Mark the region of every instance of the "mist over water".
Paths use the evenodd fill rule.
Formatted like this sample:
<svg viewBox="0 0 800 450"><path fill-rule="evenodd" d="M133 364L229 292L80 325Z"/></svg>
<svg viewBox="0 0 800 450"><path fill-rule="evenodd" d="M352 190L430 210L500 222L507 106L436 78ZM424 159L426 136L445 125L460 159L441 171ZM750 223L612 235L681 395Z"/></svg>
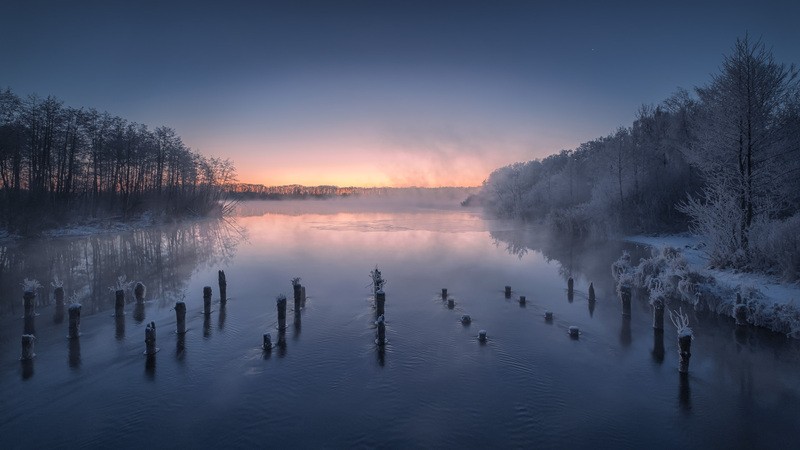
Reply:
<svg viewBox="0 0 800 450"><path fill-rule="evenodd" d="M793 340L755 330L737 334L730 319L691 314L695 334L689 378L679 378L676 333L670 325L661 337L654 333L647 300L634 297L632 319L623 321L609 268L624 246L560 241L527 224L485 218L480 210L460 207L452 201L345 199L333 201L244 202L238 206L238 216L226 221L204 221L116 234L30 241L0 248L0 324L0 383L3 387L0 429L5 448L42 448L85 445L124 448L154 446L451 447L519 447L636 448L783 447L800 422L799 345ZM46 287L37 295L36 358L25 365L18 360L23 322L21 280L36 277ZM66 340L66 321L58 322L49 284L54 274L63 279L68 298L75 291L84 305L80 340ZM386 279L386 347L377 348L369 273L377 264ZM138 312L130 294L124 317L114 317L114 294L108 290L121 274L147 285L146 303ZM292 324L292 277L300 277L309 297L298 324ZM152 321L156 324L159 351L152 360L144 357L144 327ZM288 328L282 335L277 328L276 295L283 293L289 297ZM187 305L186 336L175 335L174 301L184 299ZM222 268L227 275L228 304L220 305L216 272ZM259 348L263 332L287 344L266 354ZM201 315L203 285L214 289L212 314ZM586 300L589 282L593 282L598 298L593 306ZM575 278L575 296L567 298L567 277ZM443 287L455 301L451 310L440 296ZM578 325L581 337L570 340L566 329ZM476 338L480 329L488 330L488 343L480 344ZM470 326L458 322L463 313L473 317ZM555 313L553 322L543 320L546 309ZM512 286L512 298L504 298L505 285Z"/></svg>

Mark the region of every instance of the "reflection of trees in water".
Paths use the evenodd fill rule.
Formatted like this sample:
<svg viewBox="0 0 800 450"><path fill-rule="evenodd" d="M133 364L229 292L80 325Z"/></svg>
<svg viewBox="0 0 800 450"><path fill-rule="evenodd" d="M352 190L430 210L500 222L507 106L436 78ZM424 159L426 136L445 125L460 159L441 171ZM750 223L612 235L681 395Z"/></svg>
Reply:
<svg viewBox="0 0 800 450"><path fill-rule="evenodd" d="M37 304L43 306L52 303L52 288L49 282L57 276L63 283L68 296L75 292L83 306L84 314L90 314L113 307L112 296L108 288L116 284L118 276L125 274L128 280L142 281L147 287L146 300L156 300L161 304L170 304L180 297L195 268L227 263L234 255L239 242L245 238L244 231L232 221L222 219L191 222L155 228L149 228L115 234L108 234L71 238L41 239L23 242L17 245L0 247L0 290L3 294L0 304L0 314L17 313L21 306L22 292L19 283L25 278L37 278L45 287L38 293ZM125 296L130 302L134 297L130 292Z"/></svg>

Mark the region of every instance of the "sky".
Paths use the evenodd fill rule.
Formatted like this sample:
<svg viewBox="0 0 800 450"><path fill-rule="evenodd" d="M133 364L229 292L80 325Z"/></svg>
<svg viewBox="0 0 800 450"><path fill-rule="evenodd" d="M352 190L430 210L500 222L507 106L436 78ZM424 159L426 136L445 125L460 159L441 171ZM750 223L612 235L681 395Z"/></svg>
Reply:
<svg viewBox="0 0 800 450"><path fill-rule="evenodd" d="M229 158L235 163L240 181L249 183L360 186L477 186L499 166L546 156L631 125L641 104L658 104L680 87L691 89L707 84L738 37L761 38L781 63L800 63L800 2L738 1L713 2L513 1L251 1L70 1L4 0L0 13L0 88L10 87L17 95L53 95L73 107L92 107L150 127L171 126L191 148L205 155Z"/></svg>

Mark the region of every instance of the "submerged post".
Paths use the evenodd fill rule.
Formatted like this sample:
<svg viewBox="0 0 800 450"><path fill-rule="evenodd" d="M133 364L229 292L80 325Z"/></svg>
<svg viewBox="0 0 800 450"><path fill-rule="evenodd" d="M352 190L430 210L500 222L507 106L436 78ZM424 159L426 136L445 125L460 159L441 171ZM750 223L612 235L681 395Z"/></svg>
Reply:
<svg viewBox="0 0 800 450"><path fill-rule="evenodd" d="M449 309L453 309L454 307L454 298L450 297L448 297L447 300L447 306Z"/></svg>
<svg viewBox="0 0 800 450"><path fill-rule="evenodd" d="M579 327L575 326L570 326L569 329L569 334L571 338L575 339L579 338L580 332Z"/></svg>
<svg viewBox="0 0 800 450"><path fill-rule="evenodd" d="M480 330L479 329L479 333L478 338L479 342L484 343L487 341L487 334L486 330L482 330L484 329Z"/></svg>
<svg viewBox="0 0 800 450"><path fill-rule="evenodd" d="M74 303L69 306L68 311L69 322L68 333L68 338L73 339L79 338L80 334L80 326L81 304Z"/></svg>
<svg viewBox="0 0 800 450"><path fill-rule="evenodd" d="M626 285L622 285L619 289L620 296L622 304L622 315L625 317L631 317L631 287Z"/></svg>
<svg viewBox="0 0 800 450"><path fill-rule="evenodd" d="M224 305L227 301L227 285L226 278L225 274L223 270L218 270L218 280L220 296L220 303Z"/></svg>
<svg viewBox="0 0 800 450"><path fill-rule="evenodd" d="M154 322L150 322L147 326L145 330L145 339L146 349L145 353L148 355L153 355L159 350L156 346L156 328Z"/></svg>
<svg viewBox="0 0 800 450"><path fill-rule="evenodd" d="M29 318L33 318L35 315L35 303L36 293L33 291L25 291L23 294L23 300L24 318L28 319Z"/></svg>
<svg viewBox="0 0 800 450"><path fill-rule="evenodd" d="M376 317L384 316L385 312L385 293L382 289L376 292L375 297L376 313Z"/></svg>
<svg viewBox="0 0 800 450"><path fill-rule="evenodd" d="M471 317L467 314L463 314L465 315L462 315L460 320L462 324L467 325L469 325L471 322Z"/></svg>
<svg viewBox="0 0 800 450"><path fill-rule="evenodd" d="M185 302L181 301L177 301L174 308L176 315L176 334L183 334L186 332L185 323L186 310L186 306Z"/></svg>
<svg viewBox="0 0 800 450"><path fill-rule="evenodd" d="M652 301L653 313L653 328L657 330L664 330L664 302L660 297Z"/></svg>
<svg viewBox="0 0 800 450"><path fill-rule="evenodd" d="M448 297L448 292L447 288L442 288L441 291L441 296L442 300L446 300Z"/></svg>
<svg viewBox="0 0 800 450"><path fill-rule="evenodd" d="M596 300L595 291L593 285L593 283L590 283L589 289L588 292L589 292L588 297L589 302L593 302Z"/></svg>
<svg viewBox="0 0 800 450"><path fill-rule="evenodd" d="M209 315L211 312L211 307L212 289L210 286L206 286L203 288L204 310L204 314Z"/></svg>
<svg viewBox="0 0 800 450"><path fill-rule="evenodd" d="M144 302L144 297L146 292L146 288L144 284L140 282L137 282L134 288L134 293L135 299L137 304L140 304Z"/></svg>
<svg viewBox="0 0 800 450"><path fill-rule="evenodd" d="M35 336L31 334L23 334L21 338L21 344L22 350L20 360L24 361L33 359L34 355L34 346Z"/></svg>
<svg viewBox="0 0 800 450"><path fill-rule="evenodd" d="M376 341L377 345L381 346L385 345L385 325L384 316L382 315L378 317L376 322L377 326L377 339Z"/></svg>
<svg viewBox="0 0 800 450"><path fill-rule="evenodd" d="M505 286L505 290L504 293L506 298L510 298L511 296L511 286Z"/></svg>
<svg viewBox="0 0 800 450"><path fill-rule="evenodd" d="M545 320L549 322L553 320L553 312L549 311L545 311L544 318L545 316Z"/></svg>
<svg viewBox="0 0 800 450"><path fill-rule="evenodd" d="M526 303L526 296L522 295L519 297L519 301L520 305L525 305Z"/></svg>
<svg viewBox="0 0 800 450"><path fill-rule="evenodd" d="M120 316L124 315L125 297L124 290L115 290L115 315Z"/></svg>
<svg viewBox="0 0 800 450"><path fill-rule="evenodd" d="M278 314L278 330L286 330L286 297L282 295L277 297L276 302Z"/></svg>

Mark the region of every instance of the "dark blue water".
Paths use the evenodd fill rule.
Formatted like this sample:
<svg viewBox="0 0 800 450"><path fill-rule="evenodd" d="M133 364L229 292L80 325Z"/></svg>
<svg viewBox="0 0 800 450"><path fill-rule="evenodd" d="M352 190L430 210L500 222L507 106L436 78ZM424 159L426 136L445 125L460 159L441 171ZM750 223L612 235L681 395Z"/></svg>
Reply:
<svg viewBox="0 0 800 450"><path fill-rule="evenodd" d="M736 333L731 319L690 314L695 335L689 377L679 377L676 332L669 323L662 337L653 332L648 303L635 298L631 320L623 320L610 275L610 263L620 255L621 245L585 245L555 240L526 225L483 219L479 211L454 208L360 208L350 204L280 202L242 205L242 215L226 223L209 221L116 234L31 241L0 248L0 324L0 440L3 448L110 447L206 448L211 447L365 447L688 448L796 448L800 414L800 347L795 340L755 330ZM41 280L35 324L36 357L30 364L19 361L23 325L21 280L26 277ZM49 283L56 274L84 306L80 340L67 340L67 318L58 324ZM386 279L387 346L377 347L369 273L377 264ZM131 295L123 318L112 317L114 294L108 289L120 274L149 286L144 307L137 309ZM275 297L283 292L290 298L285 346L266 353L259 348L264 332L279 340ZM293 322L291 278L300 277L309 297L298 327ZM184 299L188 307L186 336L175 335L174 301ZM151 359L144 357L144 327L156 323L159 352ZM224 307L218 303L217 269L226 270L229 300ZM214 287L214 312L202 315L202 287ZM589 282L593 282L599 298L592 309L586 298ZM456 303L452 310L440 299L441 288L447 288ZM565 278L575 277L575 296L568 300ZM567 335L571 324L582 329L577 341ZM479 329L487 330L489 341L482 345L476 338ZM465 327L457 319L469 313L474 321ZM503 286L512 285L512 298L504 298ZM554 321L544 321L544 310L554 311ZM519 294L528 297L525 307L518 302Z"/></svg>

